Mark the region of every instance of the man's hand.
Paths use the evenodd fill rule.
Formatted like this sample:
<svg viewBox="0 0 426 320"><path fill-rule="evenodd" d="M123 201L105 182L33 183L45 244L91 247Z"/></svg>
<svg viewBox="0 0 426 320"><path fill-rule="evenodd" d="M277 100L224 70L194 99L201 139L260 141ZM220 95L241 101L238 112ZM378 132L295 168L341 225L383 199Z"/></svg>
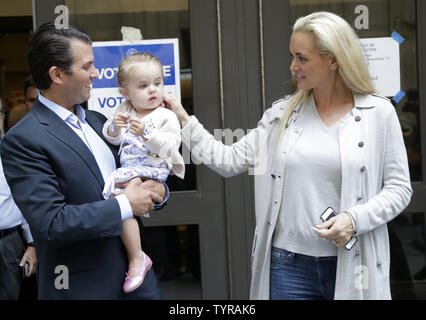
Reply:
<svg viewBox="0 0 426 320"><path fill-rule="evenodd" d="M29 264L29 272L27 276L28 277L35 273L36 270L37 260L35 247L29 246L28 246L20 262L20 267L23 267L27 261Z"/></svg>
<svg viewBox="0 0 426 320"><path fill-rule="evenodd" d="M144 187L158 194L162 197L162 200L160 201L155 201L158 203L162 202L165 196L166 191L163 183L157 181L152 179L146 179L142 178L143 183L142 184Z"/></svg>
<svg viewBox="0 0 426 320"><path fill-rule="evenodd" d="M124 192L131 206L134 216L141 216L154 208L154 202L161 203L163 199L165 193L165 189L162 184L156 181L152 180L147 180L143 182L140 178L135 178L130 181L126 187ZM162 186L157 186L156 184L160 184Z"/></svg>

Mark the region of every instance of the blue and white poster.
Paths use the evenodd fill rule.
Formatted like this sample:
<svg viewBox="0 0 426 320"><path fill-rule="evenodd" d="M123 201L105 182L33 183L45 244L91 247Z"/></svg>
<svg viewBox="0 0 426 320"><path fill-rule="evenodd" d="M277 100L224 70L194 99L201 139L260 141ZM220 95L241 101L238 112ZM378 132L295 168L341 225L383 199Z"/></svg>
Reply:
<svg viewBox="0 0 426 320"><path fill-rule="evenodd" d="M88 102L88 109L100 112L109 118L114 114L117 108L126 99L119 93L116 76L119 64L124 56L139 52L149 52L156 56L163 65L164 81L164 92L176 96L179 100L181 99L180 86L180 69L179 58L178 39L157 39L153 40L127 41L97 42L92 42L95 64L100 78L94 79L92 86L91 96Z"/></svg>

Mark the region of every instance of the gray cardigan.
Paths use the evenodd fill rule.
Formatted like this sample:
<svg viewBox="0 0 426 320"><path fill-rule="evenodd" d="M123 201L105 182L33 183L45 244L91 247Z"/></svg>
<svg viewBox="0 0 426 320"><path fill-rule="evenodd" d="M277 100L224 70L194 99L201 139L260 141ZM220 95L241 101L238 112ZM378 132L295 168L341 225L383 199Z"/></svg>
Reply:
<svg viewBox="0 0 426 320"><path fill-rule="evenodd" d="M407 157L399 121L394 108L388 99L374 94L365 95L354 94L355 107L352 111L352 120L339 132L339 138L342 167L341 209L349 213L355 224L354 228L359 242L349 251L343 247L338 249L338 256L335 293L335 299L391 299L389 275L390 262L389 241L386 223L402 212L409 203L412 194ZM300 106L293 112L284 138L278 144L275 139L280 118L288 104L288 100L283 99L276 102L264 114L257 127L231 146L225 146L206 131L194 116L182 130L182 142L193 152L192 156L203 162L222 176L227 177L249 170L249 174L254 174L256 227L254 236L252 252L251 299L269 299L270 275L270 257L272 237L280 208L285 170L282 161L302 132L301 128L297 127L297 118ZM281 159L276 161L278 155Z"/></svg>

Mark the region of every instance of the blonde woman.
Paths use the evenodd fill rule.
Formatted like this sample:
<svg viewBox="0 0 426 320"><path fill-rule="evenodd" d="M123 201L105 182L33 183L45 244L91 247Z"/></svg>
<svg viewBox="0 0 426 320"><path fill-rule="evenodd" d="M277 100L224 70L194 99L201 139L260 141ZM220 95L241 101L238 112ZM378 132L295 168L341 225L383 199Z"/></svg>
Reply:
<svg viewBox="0 0 426 320"><path fill-rule="evenodd" d="M204 129L195 116L190 117L173 97L165 96L168 107L175 111L182 125L183 142L193 150L192 156L214 163L210 166L221 175L228 176L243 172L256 165L256 158L263 157L267 165L264 173L255 175L255 193L256 227L253 244L251 299L390 299L389 270L389 244L386 223L398 215L408 204L412 195L406 152L399 122L394 108L387 98L375 94L356 34L345 20L334 14L326 12L316 12L296 20L290 42L291 62L290 69L297 82L297 91L289 97L277 101L265 112L256 129L231 146L225 146L216 140ZM267 132L267 153L255 153L261 132ZM321 215L329 207L333 208L337 215L323 223ZM357 240L350 250L345 246L354 236Z"/></svg>

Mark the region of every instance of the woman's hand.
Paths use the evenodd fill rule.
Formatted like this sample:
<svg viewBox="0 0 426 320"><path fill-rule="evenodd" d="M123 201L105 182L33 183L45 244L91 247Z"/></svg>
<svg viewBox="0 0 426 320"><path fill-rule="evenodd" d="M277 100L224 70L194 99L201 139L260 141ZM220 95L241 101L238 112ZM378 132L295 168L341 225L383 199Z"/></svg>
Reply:
<svg viewBox="0 0 426 320"><path fill-rule="evenodd" d="M189 116L186 111L176 97L165 93L163 99L165 107L169 109L175 113L180 123L182 128L186 126L190 119Z"/></svg>
<svg viewBox="0 0 426 320"><path fill-rule="evenodd" d="M351 220L349 216L346 212L342 212L344 213L339 214L331 219L316 226L318 234L319 236L331 241L338 247L340 247L344 245L352 238L353 234L353 226Z"/></svg>

